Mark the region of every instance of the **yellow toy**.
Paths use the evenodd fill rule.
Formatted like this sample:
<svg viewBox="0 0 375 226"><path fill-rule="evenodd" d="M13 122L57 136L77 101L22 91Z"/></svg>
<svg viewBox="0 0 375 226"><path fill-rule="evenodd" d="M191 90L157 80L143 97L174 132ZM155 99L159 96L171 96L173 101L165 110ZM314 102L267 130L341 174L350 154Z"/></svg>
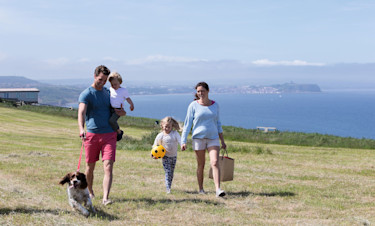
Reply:
<svg viewBox="0 0 375 226"><path fill-rule="evenodd" d="M152 156L157 159L160 158L164 157L166 152L165 148L161 145L156 145L158 146L154 146L151 151Z"/></svg>

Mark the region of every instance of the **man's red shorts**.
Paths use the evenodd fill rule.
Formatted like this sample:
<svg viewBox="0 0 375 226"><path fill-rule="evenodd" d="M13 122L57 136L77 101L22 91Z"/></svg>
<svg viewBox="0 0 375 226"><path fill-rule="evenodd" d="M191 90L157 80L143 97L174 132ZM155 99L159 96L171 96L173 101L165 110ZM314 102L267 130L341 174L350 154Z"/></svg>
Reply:
<svg viewBox="0 0 375 226"><path fill-rule="evenodd" d="M102 155L102 161L106 160L110 160L115 161L117 134L116 132L100 134L93 133L87 132L86 134L86 138L84 142L85 150L86 162L88 163L92 163L98 161L99 159L100 151Z"/></svg>

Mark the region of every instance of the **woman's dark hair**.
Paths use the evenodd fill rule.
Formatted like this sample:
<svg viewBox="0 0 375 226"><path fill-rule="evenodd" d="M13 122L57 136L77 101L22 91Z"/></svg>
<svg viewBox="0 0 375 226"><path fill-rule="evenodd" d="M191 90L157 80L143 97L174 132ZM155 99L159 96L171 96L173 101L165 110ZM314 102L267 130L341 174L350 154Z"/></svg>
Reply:
<svg viewBox="0 0 375 226"><path fill-rule="evenodd" d="M207 90L208 91L209 91L209 87L207 83L205 82L199 82L195 87L196 90L199 86L201 86ZM196 92L195 95L195 99L193 100L198 100L199 98Z"/></svg>

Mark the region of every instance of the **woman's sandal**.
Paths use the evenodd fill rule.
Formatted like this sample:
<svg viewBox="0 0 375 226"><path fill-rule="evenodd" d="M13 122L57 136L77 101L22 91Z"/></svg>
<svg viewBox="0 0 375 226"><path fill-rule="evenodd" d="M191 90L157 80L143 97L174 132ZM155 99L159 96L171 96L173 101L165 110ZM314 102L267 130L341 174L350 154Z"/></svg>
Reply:
<svg viewBox="0 0 375 226"><path fill-rule="evenodd" d="M110 200L103 200L102 204L105 206L108 205L112 204L112 201Z"/></svg>

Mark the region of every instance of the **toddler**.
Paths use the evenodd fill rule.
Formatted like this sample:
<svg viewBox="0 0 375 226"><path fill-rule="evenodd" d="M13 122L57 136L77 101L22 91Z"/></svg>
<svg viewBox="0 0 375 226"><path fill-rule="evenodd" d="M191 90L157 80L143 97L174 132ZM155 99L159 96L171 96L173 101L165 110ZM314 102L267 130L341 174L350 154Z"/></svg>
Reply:
<svg viewBox="0 0 375 226"><path fill-rule="evenodd" d="M166 192L169 194L171 190L172 181L175 167L177 159L177 155L178 143L181 147L181 140L180 135L177 131L181 129L177 121L171 117L166 117L161 120L160 124L162 131L156 137L153 146L161 145L166 149L166 153L162 160L163 166L165 173Z"/></svg>
<svg viewBox="0 0 375 226"><path fill-rule="evenodd" d="M134 105L130 97L126 88L120 86L122 83L122 78L120 74L116 72L112 72L109 76L108 79L111 84L110 91L110 101L112 108L122 109L122 105L126 99L130 106L130 110L133 111L134 109ZM117 132L117 141L121 140L123 135L123 131L122 130L121 131L117 122L120 116L116 114L116 113L113 109L111 116L109 120L109 122L113 130Z"/></svg>

